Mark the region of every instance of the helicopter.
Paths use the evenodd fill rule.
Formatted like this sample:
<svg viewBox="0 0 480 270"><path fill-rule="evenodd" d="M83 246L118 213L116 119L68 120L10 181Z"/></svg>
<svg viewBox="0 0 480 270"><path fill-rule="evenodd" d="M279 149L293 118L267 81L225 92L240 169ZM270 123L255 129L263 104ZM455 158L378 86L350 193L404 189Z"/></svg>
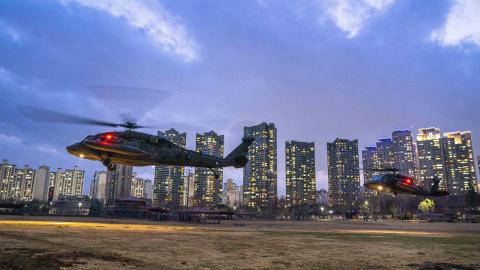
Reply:
<svg viewBox="0 0 480 270"><path fill-rule="evenodd" d="M389 172L388 174L375 176L369 181L364 184L366 188L380 192L388 192L392 193L396 195L400 193L405 194L411 194L421 196L430 196L434 197L447 196L449 195L448 191L438 190L439 186L439 179L436 177L433 178L433 183L430 190L426 189L415 184L414 178L402 175L398 173L399 169L365 169L370 171Z"/></svg>
<svg viewBox="0 0 480 270"><path fill-rule="evenodd" d="M111 171L115 169L116 164L136 166L167 165L197 167L202 167L211 169L217 179L218 176L213 168L229 167L242 168L247 164L248 160L247 155L249 146L256 140L251 137L244 137L240 145L224 158L214 156L186 149L176 145L164 138L137 131L137 129L146 128L128 120L124 123L114 123L63 113L27 106L18 106L19 111L29 118L36 121L103 126L115 128L123 127L125 131L113 131L95 134L86 136L82 141L75 143L66 147L67 152L74 156L91 160L99 161Z"/></svg>

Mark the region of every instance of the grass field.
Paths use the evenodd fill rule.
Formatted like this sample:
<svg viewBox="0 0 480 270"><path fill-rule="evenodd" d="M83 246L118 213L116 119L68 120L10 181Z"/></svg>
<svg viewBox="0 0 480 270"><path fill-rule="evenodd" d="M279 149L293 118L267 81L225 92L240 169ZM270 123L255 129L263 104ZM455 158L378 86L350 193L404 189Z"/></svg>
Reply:
<svg viewBox="0 0 480 270"><path fill-rule="evenodd" d="M214 225L198 225L102 219L74 218L25 218L0 216L0 269L480 269L480 224L467 224L395 222L326 221L306 222L245 222L241 224L230 222Z"/></svg>

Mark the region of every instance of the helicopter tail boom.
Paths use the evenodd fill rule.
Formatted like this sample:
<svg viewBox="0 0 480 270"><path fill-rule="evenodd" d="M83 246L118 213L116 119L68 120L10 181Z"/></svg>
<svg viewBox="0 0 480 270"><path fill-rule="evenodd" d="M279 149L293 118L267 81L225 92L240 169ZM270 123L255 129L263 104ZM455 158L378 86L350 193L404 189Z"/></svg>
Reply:
<svg viewBox="0 0 480 270"><path fill-rule="evenodd" d="M240 168L244 167L247 163L248 162L248 158L246 156L248 152L248 148L255 140L254 138L250 137L244 137L241 144L230 153L225 159L227 163L236 168Z"/></svg>

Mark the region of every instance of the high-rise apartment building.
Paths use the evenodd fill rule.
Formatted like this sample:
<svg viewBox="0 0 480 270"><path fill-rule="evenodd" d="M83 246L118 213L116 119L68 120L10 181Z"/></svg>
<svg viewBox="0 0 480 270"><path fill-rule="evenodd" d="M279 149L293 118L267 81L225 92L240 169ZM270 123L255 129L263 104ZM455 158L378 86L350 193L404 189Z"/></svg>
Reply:
<svg viewBox="0 0 480 270"><path fill-rule="evenodd" d="M131 189L133 174L133 167L128 165L116 164L114 170L107 172L107 205L115 205L115 200L128 198L131 197Z"/></svg>
<svg viewBox="0 0 480 270"><path fill-rule="evenodd" d="M432 127L433 128L424 128L418 130L417 139L418 167L418 171L419 181L421 181L425 187L430 187L433 183L433 179L435 178L439 179L439 188L444 189L446 188L443 150L440 129Z"/></svg>
<svg viewBox="0 0 480 270"><path fill-rule="evenodd" d="M32 198L34 200L45 202L47 201L48 197L49 182L50 170L48 166L40 166L36 173L34 182Z"/></svg>
<svg viewBox="0 0 480 270"><path fill-rule="evenodd" d="M198 206L213 207L222 203L223 168L218 168L210 169L197 167L195 170L195 183L194 204ZM211 131L203 134L196 134L196 151L201 153L223 158L224 150L224 135L217 135L215 132Z"/></svg>
<svg viewBox="0 0 480 270"><path fill-rule="evenodd" d="M53 183L54 189L53 199L58 199L59 196L78 196L83 195L83 188L85 173L85 171L81 170L75 165L74 169L66 169L63 173L60 168L55 172L50 172L50 179Z"/></svg>
<svg viewBox="0 0 480 270"><path fill-rule="evenodd" d="M330 205L338 211L353 211L358 206L358 202L360 183L359 160L358 153L358 140L353 140L341 139L337 138L333 143L327 143L328 176L329 195Z"/></svg>
<svg viewBox="0 0 480 270"><path fill-rule="evenodd" d="M145 194L144 195L145 191L144 189L145 187L144 179L142 178L137 177L135 173L132 180L131 191L131 196L136 197L134 198L139 198L143 199Z"/></svg>
<svg viewBox="0 0 480 270"><path fill-rule="evenodd" d="M362 152L362 161L363 171L364 183L368 183L374 176L382 174L378 171L374 171L374 170L383 168L381 166L381 162L380 160L378 151L376 146L367 146Z"/></svg>
<svg viewBox="0 0 480 270"><path fill-rule="evenodd" d="M446 186L451 195L462 195L469 190L470 184L477 188L477 182L474 158L471 135L470 131L458 131L454 132L444 133L444 137L442 139L442 143L445 166Z"/></svg>
<svg viewBox="0 0 480 270"><path fill-rule="evenodd" d="M0 165L0 200L28 201L32 200L33 187L36 171L31 168L27 165L23 168L17 168L17 166L13 164L9 164L7 160L3 160L3 161Z"/></svg>
<svg viewBox="0 0 480 270"><path fill-rule="evenodd" d="M97 171L94 173L94 177L91 186L90 192L91 198L99 201L103 203L106 203L107 194L108 192L107 187L107 172L105 171Z"/></svg>
<svg viewBox="0 0 480 270"><path fill-rule="evenodd" d="M228 206L232 208L242 207L242 196L243 198L242 186L237 186L233 179L226 179L228 180L224 183L223 192L223 203Z"/></svg>
<svg viewBox="0 0 480 270"><path fill-rule="evenodd" d="M27 165L22 169L17 168L16 173L16 179L14 183L13 187L11 191L12 193L12 197L14 200L27 201L32 201L33 187L36 171Z"/></svg>
<svg viewBox="0 0 480 270"><path fill-rule="evenodd" d="M255 138L254 144L250 145L247 157L249 161L244 168L243 179L244 205L249 208L254 208L260 210L272 208L277 199L277 129L273 123L268 124L264 122L258 125L244 128L244 137L251 137Z"/></svg>
<svg viewBox="0 0 480 270"><path fill-rule="evenodd" d="M381 138L376 144L378 159L380 168L385 169L390 169L395 168L395 161L394 154L393 143L392 139L388 138Z"/></svg>
<svg viewBox="0 0 480 270"><path fill-rule="evenodd" d="M291 141L285 143L286 159L286 206L289 207L301 205L315 205L316 189L315 166L315 147L313 142L305 142Z"/></svg>
<svg viewBox="0 0 480 270"><path fill-rule="evenodd" d="M416 177L417 173L416 166L416 156L414 143L411 131L409 130L397 130L392 133L393 150L394 160L394 164L395 168L399 170L398 172L403 175L414 177Z"/></svg>
<svg viewBox="0 0 480 270"><path fill-rule="evenodd" d="M144 179L144 198L148 200L148 201L152 200L153 196L153 181L150 179Z"/></svg>
<svg viewBox="0 0 480 270"><path fill-rule="evenodd" d="M194 206L195 183L195 175L191 170L187 170L185 173L184 178L184 189L183 202L183 206L187 207L191 207Z"/></svg>
<svg viewBox="0 0 480 270"><path fill-rule="evenodd" d="M183 205L183 185L184 167L178 166L174 166L160 165L162 166L155 166L154 192L153 199L153 205L157 207L170 208L174 209ZM158 132L158 136L166 139L176 145L185 148L186 146L186 133L181 133L173 129L171 129L164 132Z"/></svg>
<svg viewBox="0 0 480 270"><path fill-rule="evenodd" d="M11 198L11 187L15 181L16 165L13 164L9 164L7 160L3 159L2 163L0 166L0 200L6 200Z"/></svg>

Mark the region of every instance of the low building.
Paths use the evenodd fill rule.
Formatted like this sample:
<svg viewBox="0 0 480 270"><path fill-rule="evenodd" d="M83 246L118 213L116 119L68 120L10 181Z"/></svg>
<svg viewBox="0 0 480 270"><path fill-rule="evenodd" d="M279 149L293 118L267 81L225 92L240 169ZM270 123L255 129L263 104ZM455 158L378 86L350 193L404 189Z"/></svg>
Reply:
<svg viewBox="0 0 480 270"><path fill-rule="evenodd" d="M68 196L60 195L57 200L53 201L49 213L53 215L62 215L81 216L85 216L89 215L91 205L91 201L90 197L85 195L73 196Z"/></svg>
<svg viewBox="0 0 480 270"><path fill-rule="evenodd" d="M115 200L113 205L109 205L106 211L106 216L110 217L121 218L149 219L149 212L150 212L147 208L147 200L142 198L138 198L130 196L131 197L127 197L121 198Z"/></svg>

